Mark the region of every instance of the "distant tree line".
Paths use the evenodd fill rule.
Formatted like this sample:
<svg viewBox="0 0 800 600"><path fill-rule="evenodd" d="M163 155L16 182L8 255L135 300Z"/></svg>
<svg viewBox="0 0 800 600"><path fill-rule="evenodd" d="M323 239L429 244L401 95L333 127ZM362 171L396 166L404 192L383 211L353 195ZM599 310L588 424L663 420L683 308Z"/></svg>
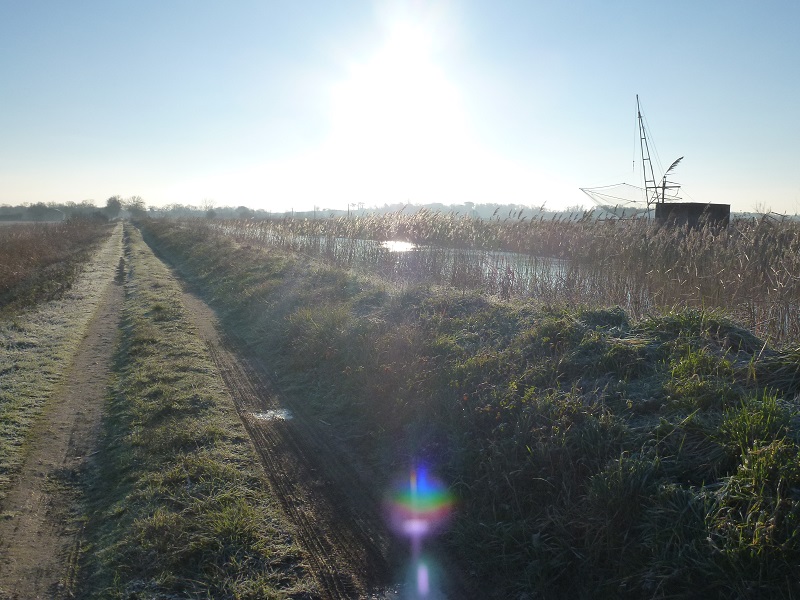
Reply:
<svg viewBox="0 0 800 600"><path fill-rule="evenodd" d="M148 206L140 196L123 197L119 195L110 196L100 207L92 200L25 204L0 206L0 222L19 221L51 222L77 218L87 218L109 220L120 218L148 216L158 218L254 219L258 220L276 218L322 219L397 213L414 214L423 211L433 213L452 214L486 220L525 219L550 219L562 217L574 218L584 213L591 212L591 219L644 217L643 211L628 208L622 214L618 207L593 207L589 210L579 204L562 210L549 210L545 206L535 207L509 203L504 204L466 202L459 204L430 203L424 204L396 203L367 207L362 203L352 203L343 209L323 208L316 206L310 210L269 211L264 209L253 209L244 205L234 206L216 206L213 200L205 199L198 205L174 203L160 207Z"/></svg>
<svg viewBox="0 0 800 600"><path fill-rule="evenodd" d="M197 205L175 203L160 207L148 206L140 196L123 197L118 194L108 198L102 206L97 206L94 200L86 200L79 202L21 204L14 206L0 206L0 221L58 221L74 218L87 218L111 220L118 218L149 216L155 218L257 219L280 218L318 219L363 216L371 214L387 214L401 212L412 215L422 211L433 213L452 214L486 220L531 219L567 217L574 218L582 214L591 212L591 219L644 217L644 211L628 208L623 212L617 207L593 207L589 209L579 205L560 210L547 209L544 205L537 207L508 203L503 204L466 202L459 204L430 203L426 204L396 203L367 207L362 203L353 203L342 209L323 208L316 206L311 210L270 211L262 209L253 209L243 205L218 207L213 200L205 199Z"/></svg>
<svg viewBox="0 0 800 600"><path fill-rule="evenodd" d="M72 201L62 202L36 203L0 206L0 221L8 222L21 221L47 222L62 221L75 218L91 219L108 221L120 217L142 215L146 213L147 208L143 199L139 196L135 196L125 199L118 195L107 198L104 206L98 207L93 200L84 200L78 203Z"/></svg>

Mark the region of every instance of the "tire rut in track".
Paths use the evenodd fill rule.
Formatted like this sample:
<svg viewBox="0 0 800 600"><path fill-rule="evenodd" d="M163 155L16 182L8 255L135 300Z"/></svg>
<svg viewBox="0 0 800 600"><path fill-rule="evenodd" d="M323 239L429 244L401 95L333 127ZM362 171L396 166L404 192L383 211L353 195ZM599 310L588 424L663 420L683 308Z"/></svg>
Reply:
<svg viewBox="0 0 800 600"><path fill-rule="evenodd" d="M266 475L285 510L297 528L299 541L308 554L311 568L320 585L322 597L329 599L374 598L397 598L396 591L388 587L399 556L398 549L386 530L381 510L380 490L371 489L369 476L349 459L347 450L319 423L305 415L299 407L280 405L267 375L257 361L238 356L215 324L214 312L201 300L187 292L184 300L234 400L238 413L250 436L264 466ZM294 413L294 418L282 418L284 414L273 411L287 408Z"/></svg>

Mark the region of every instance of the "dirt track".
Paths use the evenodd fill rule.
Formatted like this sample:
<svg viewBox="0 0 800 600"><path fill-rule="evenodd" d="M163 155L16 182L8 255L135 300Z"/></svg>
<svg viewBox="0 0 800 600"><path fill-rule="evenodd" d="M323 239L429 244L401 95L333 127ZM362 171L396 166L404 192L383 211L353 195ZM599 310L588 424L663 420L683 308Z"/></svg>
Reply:
<svg viewBox="0 0 800 600"><path fill-rule="evenodd" d="M121 231L108 242L114 247L109 249L106 281L99 291L102 296L99 306L55 395L49 400L34 430L27 455L21 471L3 503L3 518L0 522L0 599L71 598L80 546L82 524L75 519L74 507L78 499L77 481L90 461L101 422L102 410L106 394L123 296L122 287L113 283L113 266L121 254Z"/></svg>

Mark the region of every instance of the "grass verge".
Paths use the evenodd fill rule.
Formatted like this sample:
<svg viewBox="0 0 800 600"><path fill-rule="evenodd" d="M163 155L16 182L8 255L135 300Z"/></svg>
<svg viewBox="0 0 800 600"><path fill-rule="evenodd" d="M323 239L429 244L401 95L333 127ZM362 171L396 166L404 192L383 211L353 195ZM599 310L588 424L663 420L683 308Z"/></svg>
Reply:
<svg viewBox="0 0 800 600"><path fill-rule="evenodd" d="M87 598L312 598L312 584L303 567L303 560L260 472L258 459L206 348L193 331L181 302L181 289L165 267L143 243L137 230L127 226L127 278L121 343L116 358L116 377L90 492L88 538L90 546L83 559L83 592Z"/></svg>

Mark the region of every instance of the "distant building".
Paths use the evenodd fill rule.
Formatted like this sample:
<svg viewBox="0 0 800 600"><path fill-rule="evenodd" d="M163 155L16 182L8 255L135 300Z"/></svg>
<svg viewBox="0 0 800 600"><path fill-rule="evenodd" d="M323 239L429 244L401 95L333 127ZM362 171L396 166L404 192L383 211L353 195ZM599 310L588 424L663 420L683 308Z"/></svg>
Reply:
<svg viewBox="0 0 800 600"><path fill-rule="evenodd" d="M730 220L730 205L692 202L663 202L655 204L655 219L657 223L670 225L696 227L708 224L713 227L720 227L727 228Z"/></svg>

